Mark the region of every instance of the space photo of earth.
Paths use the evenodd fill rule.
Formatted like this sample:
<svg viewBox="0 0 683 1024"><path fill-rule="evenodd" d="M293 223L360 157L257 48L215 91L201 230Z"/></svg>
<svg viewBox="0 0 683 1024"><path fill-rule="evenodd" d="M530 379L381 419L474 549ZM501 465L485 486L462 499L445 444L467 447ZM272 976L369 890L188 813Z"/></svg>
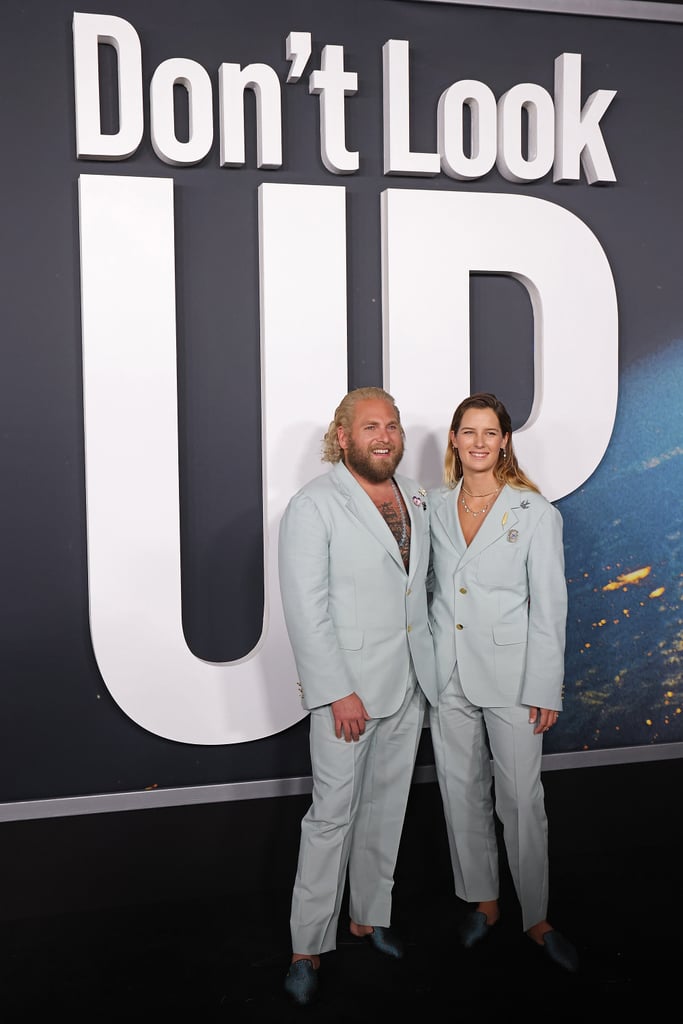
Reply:
<svg viewBox="0 0 683 1024"><path fill-rule="evenodd" d="M683 742L683 380L683 341L677 341L655 354L641 359L622 372L615 425L608 449L593 475L581 488L555 503L564 518L565 553L569 603L564 703L560 727L544 739L544 752L548 754Z"/></svg>

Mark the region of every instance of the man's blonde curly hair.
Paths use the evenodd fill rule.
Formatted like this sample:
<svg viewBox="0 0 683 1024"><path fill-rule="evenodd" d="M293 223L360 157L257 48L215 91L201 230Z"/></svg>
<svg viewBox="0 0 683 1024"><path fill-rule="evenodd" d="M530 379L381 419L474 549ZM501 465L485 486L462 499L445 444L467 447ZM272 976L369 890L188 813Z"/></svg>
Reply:
<svg viewBox="0 0 683 1024"><path fill-rule="evenodd" d="M347 393L338 406L322 442L321 461L335 463L343 461L343 452L339 444L337 433L338 428L342 427L346 434L350 433L357 403L364 400L380 400L388 402L393 406L397 420L401 428L401 435L405 441L405 434L400 421L400 413L393 397L384 389L377 387L361 387Z"/></svg>

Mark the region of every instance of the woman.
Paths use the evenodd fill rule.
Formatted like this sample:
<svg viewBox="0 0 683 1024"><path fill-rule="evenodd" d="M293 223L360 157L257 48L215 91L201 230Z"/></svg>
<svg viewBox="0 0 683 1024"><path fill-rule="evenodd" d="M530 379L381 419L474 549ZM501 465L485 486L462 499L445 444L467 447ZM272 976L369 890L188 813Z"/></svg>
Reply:
<svg viewBox="0 0 683 1024"><path fill-rule="evenodd" d="M430 708L430 725L438 780L443 801L456 894L475 907L467 913L459 936L467 948L485 938L499 918L499 868L494 812L501 820L510 871L521 908L524 931L552 961L571 972L579 968L575 947L548 922L548 860L547 821L541 777L542 736L556 723L562 707L567 601L561 515L519 467L513 448L510 415L494 394L477 393L460 402L452 418L444 464L444 485L431 493L429 502L432 545L431 610L440 694L437 706Z"/></svg>

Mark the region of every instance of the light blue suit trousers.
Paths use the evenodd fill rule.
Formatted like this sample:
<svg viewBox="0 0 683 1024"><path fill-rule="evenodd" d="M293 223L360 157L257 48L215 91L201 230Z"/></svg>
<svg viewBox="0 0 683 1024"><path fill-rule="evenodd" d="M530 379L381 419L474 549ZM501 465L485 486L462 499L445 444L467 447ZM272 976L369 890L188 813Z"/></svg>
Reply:
<svg viewBox="0 0 683 1024"><path fill-rule="evenodd" d="M333 714L328 705L310 711L310 749L315 770L311 806L302 821L298 863L292 898L290 925L293 952L314 955L334 950L347 870L349 874L350 916L357 924L387 927L391 924L392 893L395 867L417 750L424 721L425 698L412 673L402 705L393 715L368 721L365 732L356 743L335 737ZM336 886L330 882L336 871Z"/></svg>
<svg viewBox="0 0 683 1024"><path fill-rule="evenodd" d="M509 868L521 909L524 931L546 919L549 895L548 827L541 776L542 734L534 735L527 706L480 707L471 703L462 692L457 665L436 707L430 708L430 727L438 780L443 803L456 894L464 901L473 903L499 899L499 861L495 825L492 780L495 776L495 809L502 823Z"/></svg>

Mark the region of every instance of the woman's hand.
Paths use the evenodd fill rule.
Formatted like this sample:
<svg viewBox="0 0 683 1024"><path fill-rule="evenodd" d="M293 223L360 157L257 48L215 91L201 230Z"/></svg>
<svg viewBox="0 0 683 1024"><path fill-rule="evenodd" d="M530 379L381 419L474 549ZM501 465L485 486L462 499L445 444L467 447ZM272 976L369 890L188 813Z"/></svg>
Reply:
<svg viewBox="0 0 683 1024"><path fill-rule="evenodd" d="M529 710L529 724L537 723L534 729L534 734L544 733L557 723L559 716L559 712L555 710L537 707L531 707Z"/></svg>

